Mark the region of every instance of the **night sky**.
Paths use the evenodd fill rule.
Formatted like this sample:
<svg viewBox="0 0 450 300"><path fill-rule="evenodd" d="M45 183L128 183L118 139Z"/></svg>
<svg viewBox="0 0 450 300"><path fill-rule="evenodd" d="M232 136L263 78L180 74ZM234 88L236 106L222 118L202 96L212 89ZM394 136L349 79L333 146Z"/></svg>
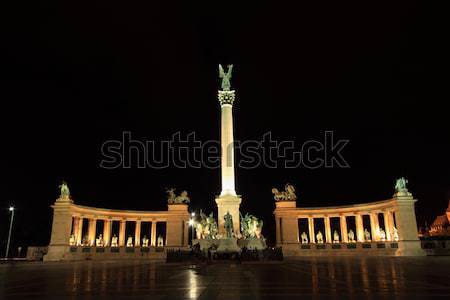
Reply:
<svg viewBox="0 0 450 300"><path fill-rule="evenodd" d="M343 205L388 199L392 196L395 177L405 176L410 180L409 188L418 199L417 208L418 223L431 222L435 215L444 213L450 198L450 158L448 91L448 71L443 63L449 52L444 46L448 39L438 7L426 1L309 1L295 7L281 2L258 1L246 6L229 1L205 4L188 1L177 4L161 1L117 2L92 0L86 2L54 1L7 4L18 6L0 9L1 28L0 55L1 130L0 183L0 254L4 247L9 219L7 208L12 203L17 208L13 238L14 245L48 245L51 226L52 204L58 195L58 186L63 179L68 181L76 204L121 209L157 210L166 208L165 187L189 190L193 209L217 212L214 198L220 191L220 170L186 168L105 170L100 167L102 143L110 139L120 139L125 130L138 140L165 140L178 131L185 135L193 131L201 141L220 139L220 109L216 94L219 86L217 63L233 63L235 67L232 82L238 96L234 106L235 140L259 139L270 130L275 140L294 140L300 144L309 139L323 140L324 131L334 131L336 138L350 141L342 153L351 168L290 169L261 167L249 170L237 169L237 192L243 196L241 211L261 216L265 222L263 233L273 242L274 234L272 186L283 187L287 181L297 186L299 206Z"/></svg>

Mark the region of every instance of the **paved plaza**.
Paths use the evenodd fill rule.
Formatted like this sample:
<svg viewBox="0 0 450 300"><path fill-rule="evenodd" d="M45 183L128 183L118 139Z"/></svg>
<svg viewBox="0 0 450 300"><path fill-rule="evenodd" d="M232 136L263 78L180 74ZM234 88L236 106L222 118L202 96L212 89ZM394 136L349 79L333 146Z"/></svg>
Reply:
<svg viewBox="0 0 450 300"><path fill-rule="evenodd" d="M95 262L43 263L21 263L0 265L0 299L169 299L294 299L315 297L340 299L345 298L366 298L381 299L406 298L423 299L431 297L450 298L450 257L419 257L415 258L397 257L368 257L364 258L348 257L323 257L280 262L239 264L223 263L191 265L116 261Z"/></svg>

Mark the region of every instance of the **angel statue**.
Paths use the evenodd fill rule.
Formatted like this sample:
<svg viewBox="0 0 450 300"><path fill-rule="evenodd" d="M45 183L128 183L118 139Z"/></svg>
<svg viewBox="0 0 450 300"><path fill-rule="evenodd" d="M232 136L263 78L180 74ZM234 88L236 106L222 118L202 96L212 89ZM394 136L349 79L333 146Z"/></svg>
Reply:
<svg viewBox="0 0 450 300"><path fill-rule="evenodd" d="M232 73L233 65L228 65L228 71L226 74L221 64L219 64L219 78L223 79L222 80L221 85L222 90L225 91L230 91L231 85L230 80L232 76Z"/></svg>
<svg viewBox="0 0 450 300"><path fill-rule="evenodd" d="M60 191L60 198L66 198L66 199L70 197L70 191L68 185L66 181L62 181L61 185L59 185Z"/></svg>

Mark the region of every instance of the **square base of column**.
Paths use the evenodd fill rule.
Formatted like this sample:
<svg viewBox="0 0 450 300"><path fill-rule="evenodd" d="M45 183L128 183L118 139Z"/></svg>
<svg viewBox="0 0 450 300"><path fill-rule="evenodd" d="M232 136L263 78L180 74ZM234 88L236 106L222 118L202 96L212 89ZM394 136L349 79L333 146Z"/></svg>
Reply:
<svg viewBox="0 0 450 300"><path fill-rule="evenodd" d="M69 254L70 250L70 246L68 245L51 245L48 247L48 251L46 255L44 255L43 260L44 262L53 261L60 261L65 259L68 252Z"/></svg>
<svg viewBox="0 0 450 300"><path fill-rule="evenodd" d="M396 256L425 256L427 255L425 250L421 248L421 241L419 240L415 240L413 241L399 241L397 242L398 246L398 250L396 252Z"/></svg>

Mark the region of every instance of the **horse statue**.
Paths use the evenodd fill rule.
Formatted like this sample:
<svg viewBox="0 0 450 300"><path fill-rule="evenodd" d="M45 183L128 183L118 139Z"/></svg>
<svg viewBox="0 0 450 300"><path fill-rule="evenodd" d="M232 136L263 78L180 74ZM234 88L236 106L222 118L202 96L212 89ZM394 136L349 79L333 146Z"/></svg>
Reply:
<svg viewBox="0 0 450 300"><path fill-rule="evenodd" d="M288 184L285 185L285 191L280 191L276 188L272 188L272 192L274 195L275 202L276 201L294 201L298 198L297 197L295 193L296 191L294 187L294 186L288 183Z"/></svg>

